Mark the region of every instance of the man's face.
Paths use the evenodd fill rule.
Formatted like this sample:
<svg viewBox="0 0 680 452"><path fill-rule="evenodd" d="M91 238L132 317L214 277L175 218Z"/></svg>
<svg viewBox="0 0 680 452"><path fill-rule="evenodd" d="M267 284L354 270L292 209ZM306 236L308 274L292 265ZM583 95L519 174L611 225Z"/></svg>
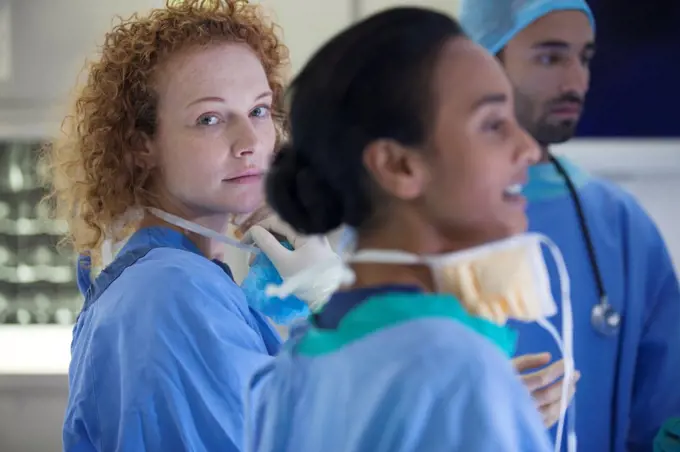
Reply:
<svg viewBox="0 0 680 452"><path fill-rule="evenodd" d="M589 64L594 54L594 33L588 18L583 12L572 10L554 12L540 18L515 36L502 51L502 61L515 90L517 117L523 127L543 146L567 141L574 135L581 113L590 78Z"/></svg>

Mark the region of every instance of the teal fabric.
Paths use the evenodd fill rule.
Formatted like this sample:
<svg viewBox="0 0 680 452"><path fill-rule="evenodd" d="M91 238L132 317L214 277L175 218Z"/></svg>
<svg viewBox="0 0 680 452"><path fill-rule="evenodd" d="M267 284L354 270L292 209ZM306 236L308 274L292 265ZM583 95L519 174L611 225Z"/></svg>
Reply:
<svg viewBox="0 0 680 452"><path fill-rule="evenodd" d="M307 331L296 348L298 353L310 356L315 356L334 352L343 347L372 333L409 321L429 317L444 317L454 319L493 342L509 357L513 356L517 339L516 332L505 326L500 326L483 319L468 314L457 299L450 295L417 293L390 293L370 298L350 311L341 321L337 329L332 330L320 329L312 325Z"/></svg>
<svg viewBox="0 0 680 452"><path fill-rule="evenodd" d="M523 190L523 194L529 202L534 202L548 200L570 196L566 182L562 174L560 174L555 166L551 161L534 165L529 169L528 176L528 182ZM574 164L568 159L564 157L557 158L570 177L577 190L583 187L589 182L590 178L589 174Z"/></svg>
<svg viewBox="0 0 680 452"><path fill-rule="evenodd" d="M680 452L680 417L675 417L668 420L661 428L654 441L654 452Z"/></svg>

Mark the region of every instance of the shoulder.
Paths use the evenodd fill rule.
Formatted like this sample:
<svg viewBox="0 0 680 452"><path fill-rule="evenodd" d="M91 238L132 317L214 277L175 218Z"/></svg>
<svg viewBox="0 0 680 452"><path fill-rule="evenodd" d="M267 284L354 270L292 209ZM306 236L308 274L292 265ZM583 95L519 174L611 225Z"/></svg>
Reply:
<svg viewBox="0 0 680 452"><path fill-rule="evenodd" d="M220 312L229 311L236 315L245 316L248 310L247 303L241 290L231 277L216 264L205 258L190 252L169 248L156 248L125 269L102 294L102 299L106 299L106 303L97 303L97 309L107 309L106 304L120 313L137 316L144 315L153 315L162 320L171 316L177 320L176 316L184 316L187 320L197 316L213 315Z"/></svg>
<svg viewBox="0 0 680 452"><path fill-rule="evenodd" d="M265 353L263 342L241 290L220 267L208 260L187 252L171 249L154 249L120 274L79 318L74 335L73 350L74 359L89 356L95 366L108 362L112 366L119 365L121 373L142 372L149 364L159 366L195 363L199 365L200 361L222 360L229 355L240 355L248 352Z"/></svg>
<svg viewBox="0 0 680 452"><path fill-rule="evenodd" d="M413 327L422 329L421 333L417 331L413 336L420 336L420 340L429 344L427 348L422 348L420 352L412 356L411 361L405 368L407 373L416 378L425 378L429 372L446 365L457 371L447 373L439 378L439 384L446 385L454 383L465 386L473 382L504 380L509 376L512 381L516 379L508 358L497 345L460 322L448 319L440 319L432 321L413 321Z"/></svg>
<svg viewBox="0 0 680 452"><path fill-rule="evenodd" d="M583 196L590 202L602 208L613 209L626 219L654 226L654 222L633 194L624 188L610 181L601 178L593 177L586 186L581 189L581 196Z"/></svg>
<svg viewBox="0 0 680 452"><path fill-rule="evenodd" d="M617 230L611 231L623 240L626 248L635 255L630 255L629 259L640 259L639 252L645 256L662 259L666 261L670 261L669 253L664 239L656 223L646 210L632 194L623 188L611 182L595 177L590 184L583 189L583 195L588 202L588 206L591 210L591 219L597 213L607 219L601 226Z"/></svg>
<svg viewBox="0 0 680 452"><path fill-rule="evenodd" d="M496 344L458 322L449 321L447 326L443 321L438 324L427 322L429 331L422 338L426 346L421 345L421 352L413 355L402 369L402 375L398 384L402 394L409 394L404 398L416 411L429 412L430 416L423 426L423 437L437 437L452 450L474 450L482 452L494 450L550 450L548 437L537 410L528 392L517 375L509 359Z"/></svg>

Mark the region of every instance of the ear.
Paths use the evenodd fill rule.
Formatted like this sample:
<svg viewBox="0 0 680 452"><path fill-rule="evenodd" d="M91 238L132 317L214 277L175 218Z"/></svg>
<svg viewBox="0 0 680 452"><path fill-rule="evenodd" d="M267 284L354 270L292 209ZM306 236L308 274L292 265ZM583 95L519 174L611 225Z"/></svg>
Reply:
<svg viewBox="0 0 680 452"><path fill-rule="evenodd" d="M140 166L147 170L152 169L158 165L159 154L157 144L147 134L142 134L138 141L140 146L137 146L138 152L135 153L134 158L136 166Z"/></svg>
<svg viewBox="0 0 680 452"><path fill-rule="evenodd" d="M420 151L402 145L393 140L383 140L373 141L364 149L363 162L369 173L380 188L389 194L403 200L412 200L422 195L430 178L429 171Z"/></svg>

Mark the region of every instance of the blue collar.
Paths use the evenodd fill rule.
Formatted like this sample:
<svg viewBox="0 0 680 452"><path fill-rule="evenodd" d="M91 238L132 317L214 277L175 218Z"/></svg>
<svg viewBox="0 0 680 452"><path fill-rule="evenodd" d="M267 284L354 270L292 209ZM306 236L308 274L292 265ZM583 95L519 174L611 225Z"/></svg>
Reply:
<svg viewBox="0 0 680 452"><path fill-rule="evenodd" d="M528 175L529 182L524 188L523 193L529 202L558 198L569 195L568 187L564 178L559 172L553 163L547 162L536 164L529 168ZM590 175L563 156L557 158L562 165L571 179L577 190L585 185L590 179Z"/></svg>
<svg viewBox="0 0 680 452"><path fill-rule="evenodd" d="M203 255L197 246L188 238L183 234L171 228L159 226L141 228L133 234L119 252L119 254L138 248L145 247L166 247L179 249L195 253L196 254Z"/></svg>
<svg viewBox="0 0 680 452"><path fill-rule="evenodd" d="M150 247L154 248L159 247L173 248L191 252L198 255L206 257L199 249L196 244L183 234L171 228L160 226L141 228L134 233L119 252L118 255L137 249ZM233 274L228 265L218 260L211 261L216 264L233 280Z"/></svg>
<svg viewBox="0 0 680 452"><path fill-rule="evenodd" d="M417 286L405 285L391 284L381 286L341 291L335 293L320 312L314 316L315 325L319 328L324 329L336 329L342 320L351 310L371 297L393 293L422 293L422 289Z"/></svg>

